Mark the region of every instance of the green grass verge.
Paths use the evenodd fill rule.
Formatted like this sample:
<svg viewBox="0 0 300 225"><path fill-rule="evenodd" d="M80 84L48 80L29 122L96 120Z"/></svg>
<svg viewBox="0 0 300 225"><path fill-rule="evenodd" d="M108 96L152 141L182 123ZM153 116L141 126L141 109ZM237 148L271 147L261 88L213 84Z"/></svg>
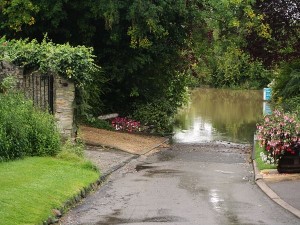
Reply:
<svg viewBox="0 0 300 225"><path fill-rule="evenodd" d="M77 194L84 187L97 180L99 173L91 167L91 164L83 161L78 162L70 160L67 161L59 158L43 157L34 157L10 162L4 162L0 163L0 224L6 225L21 224L26 225L40 223L51 215L52 209L62 207L64 202Z"/></svg>
<svg viewBox="0 0 300 225"><path fill-rule="evenodd" d="M255 158L257 166L259 170L270 169L276 169L277 167L277 165L269 164L264 163L261 158L260 153L260 152L264 152L265 154L265 150L262 148L260 146L258 142L256 142L255 145Z"/></svg>

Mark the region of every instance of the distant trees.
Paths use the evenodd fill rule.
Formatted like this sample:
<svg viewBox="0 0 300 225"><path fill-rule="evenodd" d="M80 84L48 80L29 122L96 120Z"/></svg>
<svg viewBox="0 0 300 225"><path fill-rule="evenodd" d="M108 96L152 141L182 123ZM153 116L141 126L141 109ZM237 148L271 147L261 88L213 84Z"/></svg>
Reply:
<svg viewBox="0 0 300 225"><path fill-rule="evenodd" d="M273 95L275 101L283 105L285 109L290 111L297 110L299 116L300 108L300 45L300 2L297 0L257 0L254 6L255 10L258 11L264 15L264 21L269 25L271 37L267 39L263 39L253 33L250 34L247 38L247 49L253 57L262 60L265 66L276 71L274 78L273 85L274 90Z"/></svg>
<svg viewBox="0 0 300 225"><path fill-rule="evenodd" d="M248 88L259 88L270 82L270 75L263 66L259 58L254 59L245 48L247 45L247 36L252 33L263 40L270 38L270 30L268 25L264 22L262 14L253 10L252 1L229 0L225 1L211 0L203 0L203 5L198 17L203 24L199 32L195 32L193 47L193 63L191 67L192 72L199 78L201 84L208 84L217 87L228 87L237 88L241 87Z"/></svg>

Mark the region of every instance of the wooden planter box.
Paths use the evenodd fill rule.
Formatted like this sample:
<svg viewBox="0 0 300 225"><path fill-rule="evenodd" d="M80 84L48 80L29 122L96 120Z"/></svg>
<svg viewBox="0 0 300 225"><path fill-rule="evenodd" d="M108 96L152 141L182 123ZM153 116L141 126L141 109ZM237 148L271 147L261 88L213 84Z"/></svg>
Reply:
<svg viewBox="0 0 300 225"><path fill-rule="evenodd" d="M300 156L283 156L283 157L279 159L278 165L277 169L279 173L300 173Z"/></svg>

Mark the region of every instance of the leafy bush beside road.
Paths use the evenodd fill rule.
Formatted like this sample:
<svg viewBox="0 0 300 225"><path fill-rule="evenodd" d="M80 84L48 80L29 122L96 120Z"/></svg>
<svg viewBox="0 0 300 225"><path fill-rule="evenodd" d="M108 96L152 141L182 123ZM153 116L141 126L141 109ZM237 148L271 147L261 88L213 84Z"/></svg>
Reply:
<svg viewBox="0 0 300 225"><path fill-rule="evenodd" d="M53 116L48 113L35 109L31 101L25 99L21 94L11 93L7 94L0 94L0 161L13 160L11 159L21 158L25 156L52 156L57 154L60 149L60 136L55 123Z"/></svg>
<svg viewBox="0 0 300 225"><path fill-rule="evenodd" d="M298 112L299 117L300 107L299 105L300 101L300 59L298 59L290 62L286 62L281 64L281 68L275 78L273 86L274 93L272 94L275 101L283 106L285 111L294 111Z"/></svg>

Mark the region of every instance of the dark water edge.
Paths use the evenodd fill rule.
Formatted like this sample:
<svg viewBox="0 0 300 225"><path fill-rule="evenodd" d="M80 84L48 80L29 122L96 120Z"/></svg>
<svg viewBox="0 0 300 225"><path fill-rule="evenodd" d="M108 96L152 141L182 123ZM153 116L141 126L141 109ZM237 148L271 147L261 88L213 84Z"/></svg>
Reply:
<svg viewBox="0 0 300 225"><path fill-rule="evenodd" d="M253 143L253 135L256 129L256 125L263 116L264 110L268 105L263 100L263 90L234 90L222 89L201 88L192 90L189 104L180 110L176 118L175 133L172 140L177 143L198 143L210 141L225 141L237 143Z"/></svg>

